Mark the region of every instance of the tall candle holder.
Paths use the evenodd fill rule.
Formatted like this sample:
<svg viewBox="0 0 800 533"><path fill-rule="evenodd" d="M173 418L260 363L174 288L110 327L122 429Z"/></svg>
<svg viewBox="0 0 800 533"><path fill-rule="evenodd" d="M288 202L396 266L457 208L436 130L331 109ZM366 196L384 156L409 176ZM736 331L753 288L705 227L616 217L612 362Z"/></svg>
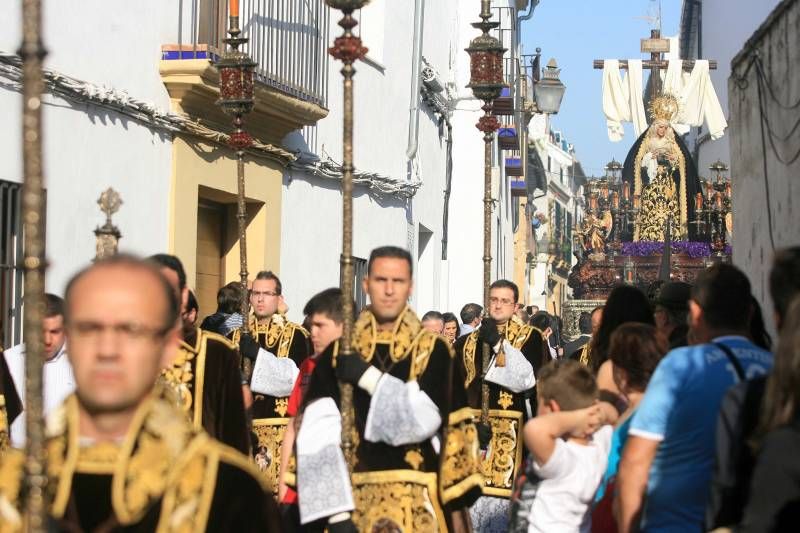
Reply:
<svg viewBox="0 0 800 533"><path fill-rule="evenodd" d="M732 214L732 189L730 177L724 174L729 170L726 164L718 160L708 167L714 177L701 180L702 188L706 194L699 192L695 195L695 220L690 222L697 227L697 234L705 241L709 243L712 250L717 257L724 257L728 234L731 229L728 223Z"/></svg>

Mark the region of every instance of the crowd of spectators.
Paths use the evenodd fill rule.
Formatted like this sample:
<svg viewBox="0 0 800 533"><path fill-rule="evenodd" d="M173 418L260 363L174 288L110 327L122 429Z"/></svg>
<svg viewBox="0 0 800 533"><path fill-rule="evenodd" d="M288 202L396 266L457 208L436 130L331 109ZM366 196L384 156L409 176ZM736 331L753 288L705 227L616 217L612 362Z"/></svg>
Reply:
<svg viewBox="0 0 800 533"><path fill-rule="evenodd" d="M523 432L529 456L518 476L512 509L511 531L678 532L690 531L745 532L796 531L800 518L800 412L800 247L779 251L774 257L769 286L778 340L774 355L766 318L752 294L750 281L742 271L730 264L718 263L703 271L691 285L678 281L663 284L649 296L635 287L623 284L612 291L604 305L580 317L580 333L537 377L539 415L528 422ZM541 311L529 319L549 340L558 326L558 319Z"/></svg>

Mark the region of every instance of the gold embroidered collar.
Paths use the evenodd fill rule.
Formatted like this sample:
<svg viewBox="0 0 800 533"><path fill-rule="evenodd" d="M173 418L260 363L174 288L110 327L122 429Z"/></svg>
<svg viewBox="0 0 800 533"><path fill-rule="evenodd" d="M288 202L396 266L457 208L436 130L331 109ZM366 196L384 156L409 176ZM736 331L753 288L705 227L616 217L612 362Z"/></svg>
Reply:
<svg viewBox="0 0 800 533"><path fill-rule="evenodd" d="M53 492L53 516L59 519L63 516L70 497L72 480L75 473L112 475L111 501L114 514L122 526L139 521L149 507L164 494L172 474L180 463L180 458L194 440L201 439L184 416L166 401L158 397L159 392L155 391L136 411L128 432L121 443L105 443L82 447L79 442L77 398L73 395L69 397L49 421L48 460L47 470Z"/></svg>
<svg viewBox="0 0 800 533"><path fill-rule="evenodd" d="M540 331L539 329L526 324L517 316L513 314L511 318L507 323L507 324L498 328L501 334L504 334L505 339L515 348L520 349L530 336L533 330Z"/></svg>
<svg viewBox="0 0 800 533"><path fill-rule="evenodd" d="M421 323L414 312L406 306L395 322L391 331L378 331L377 322L374 315L368 307L360 315L354 326L353 347L367 361L371 361L378 344L389 344L389 353L393 362L397 362L403 359L409 354L417 339L423 331Z"/></svg>
<svg viewBox="0 0 800 533"><path fill-rule="evenodd" d="M275 312L266 323L259 323L255 316L251 316L250 323L250 330L256 335L266 334L266 346L273 346L283 335L285 327L289 322L284 315Z"/></svg>

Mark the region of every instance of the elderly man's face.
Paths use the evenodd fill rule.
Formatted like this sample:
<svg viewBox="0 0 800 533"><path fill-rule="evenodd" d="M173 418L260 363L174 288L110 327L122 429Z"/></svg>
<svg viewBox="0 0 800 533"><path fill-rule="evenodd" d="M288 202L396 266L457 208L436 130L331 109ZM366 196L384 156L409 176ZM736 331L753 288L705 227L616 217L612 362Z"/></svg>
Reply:
<svg viewBox="0 0 800 533"><path fill-rule="evenodd" d="M178 333L175 323L167 324L168 304L167 296L155 273L128 265L107 265L91 270L75 283L66 302L68 311L67 332L70 339L70 358L77 386L76 391L80 404L90 414L122 413L135 410L151 391L163 365L177 349Z"/></svg>
<svg viewBox="0 0 800 533"><path fill-rule="evenodd" d="M442 336L444 329L444 322L440 319L433 318L427 319L421 322L423 328L429 331L437 334Z"/></svg>

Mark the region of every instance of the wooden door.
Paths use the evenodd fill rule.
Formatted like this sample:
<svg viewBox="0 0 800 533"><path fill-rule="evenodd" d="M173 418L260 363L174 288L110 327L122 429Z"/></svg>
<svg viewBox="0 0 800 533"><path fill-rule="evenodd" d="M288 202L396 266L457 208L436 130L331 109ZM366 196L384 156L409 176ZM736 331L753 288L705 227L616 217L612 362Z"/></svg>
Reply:
<svg viewBox="0 0 800 533"><path fill-rule="evenodd" d="M223 205L202 199L198 205L197 250L196 263L197 267L195 291L199 306L198 323L205 317L215 312L217 307L216 299L218 290L223 284L225 278L223 256L223 240L225 232L225 211Z"/></svg>

